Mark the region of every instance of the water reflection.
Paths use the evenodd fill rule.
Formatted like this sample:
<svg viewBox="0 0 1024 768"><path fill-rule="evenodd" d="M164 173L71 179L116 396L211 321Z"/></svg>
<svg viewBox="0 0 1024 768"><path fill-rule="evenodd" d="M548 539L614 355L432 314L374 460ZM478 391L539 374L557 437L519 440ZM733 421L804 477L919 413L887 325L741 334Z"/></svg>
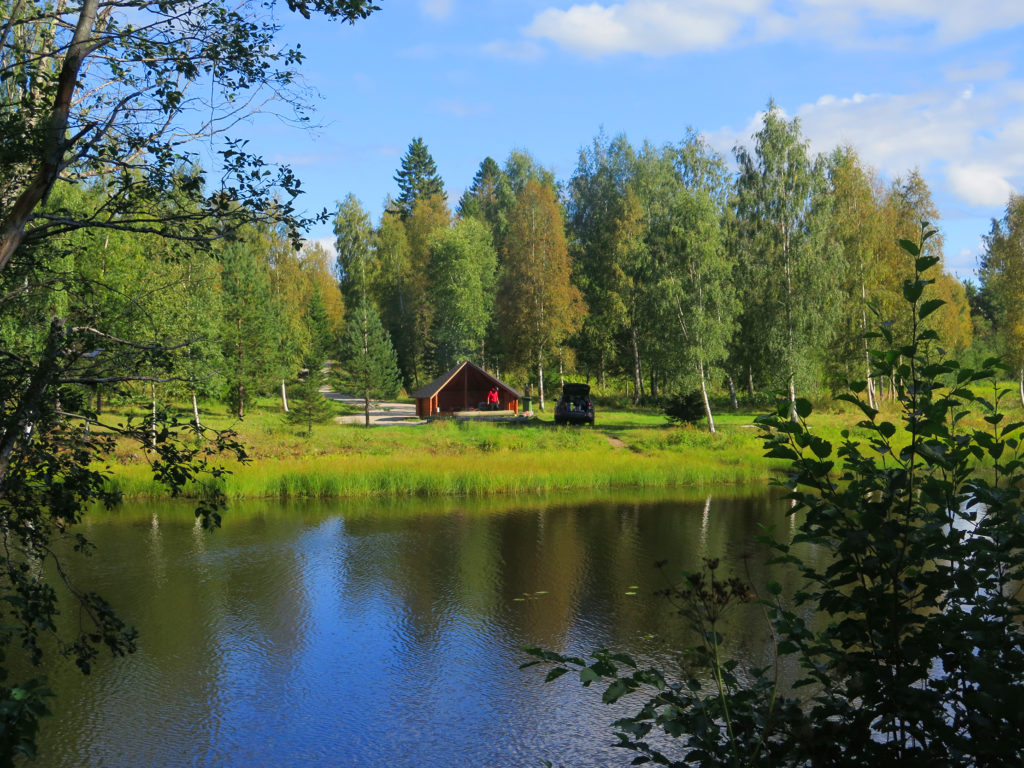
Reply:
<svg viewBox="0 0 1024 768"><path fill-rule="evenodd" d="M538 765L543 758L568 765L629 763L609 746L608 724L620 713L571 681L545 685L536 670L518 670L524 644L582 652L604 643L670 665L675 651L694 640L653 592L665 585L653 562L668 558L674 570L698 568L704 555L724 555L760 583L767 578L754 542L762 524L783 523L785 508L763 494L753 497L644 500L609 499L571 505L548 502L503 511L460 502L439 513L415 504L369 512L340 505L239 508L212 536L197 531L190 517L169 509L90 524L88 532L103 555L75 564L75 579L105 594L141 631L140 651L133 657L101 662L89 680L63 668L50 672L59 693L55 716L44 724L41 766L429 766ZM736 631L736 648L753 659L766 653L758 633ZM751 623L738 615L737 629Z"/></svg>

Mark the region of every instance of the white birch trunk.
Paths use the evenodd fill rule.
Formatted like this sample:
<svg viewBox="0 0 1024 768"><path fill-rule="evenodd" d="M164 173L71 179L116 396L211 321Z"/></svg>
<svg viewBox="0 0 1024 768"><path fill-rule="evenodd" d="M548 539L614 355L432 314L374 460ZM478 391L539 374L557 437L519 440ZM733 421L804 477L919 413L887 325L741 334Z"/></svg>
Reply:
<svg viewBox="0 0 1024 768"><path fill-rule="evenodd" d="M704 366L702 361L699 361L699 368L701 392L708 424L709 430L712 434L716 433L715 426L706 387Z"/></svg>
<svg viewBox="0 0 1024 768"><path fill-rule="evenodd" d="M539 405L541 412L545 411L544 387L542 353L538 352L537 366L538 380L538 389Z"/></svg>
<svg viewBox="0 0 1024 768"><path fill-rule="evenodd" d="M798 418L795 403L796 399L795 388L795 374L791 374L789 381L790 416L791 421L795 423L798 422Z"/></svg>
<svg viewBox="0 0 1024 768"><path fill-rule="evenodd" d="M201 426L197 401L195 391L193 391L191 396L193 409L194 419L194 424L197 430L201 429Z"/></svg>
<svg viewBox="0 0 1024 768"><path fill-rule="evenodd" d="M152 447L156 448L156 433L157 413L157 409L155 393L155 383L151 383L151 419L150 442Z"/></svg>
<svg viewBox="0 0 1024 768"><path fill-rule="evenodd" d="M288 413L289 411L286 387L286 381L282 378L281 385L281 393L283 412Z"/></svg>
<svg viewBox="0 0 1024 768"><path fill-rule="evenodd" d="M631 336L633 359L633 384L634 388L633 401L634 405L638 404L641 394L641 388L642 386L638 336L638 332L635 326L631 330Z"/></svg>
<svg viewBox="0 0 1024 768"><path fill-rule="evenodd" d="M874 386L871 375L870 358L867 338L863 338L867 393L868 395L868 403L871 408L877 408ZM867 321L865 309L866 303L866 287L862 281L862 333L867 333Z"/></svg>

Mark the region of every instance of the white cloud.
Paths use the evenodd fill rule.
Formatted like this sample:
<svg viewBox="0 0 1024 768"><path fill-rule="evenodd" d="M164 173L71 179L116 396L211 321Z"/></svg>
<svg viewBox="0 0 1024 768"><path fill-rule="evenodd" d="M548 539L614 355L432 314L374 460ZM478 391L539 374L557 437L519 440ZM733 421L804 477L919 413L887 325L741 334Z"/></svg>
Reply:
<svg viewBox="0 0 1024 768"><path fill-rule="evenodd" d="M1022 84L1011 81L979 85L965 91L958 83L910 94L853 94L849 96L824 95L812 103L801 105L795 111L813 152L827 152L838 145L853 145L864 161L891 179L917 167L954 202L971 208L1003 206L1011 192L1024 185L1024 101L1012 98ZM751 137L760 127L764 113L757 113L743 129L724 128L708 135L709 141L721 151L730 153L735 144L751 145Z"/></svg>
<svg viewBox="0 0 1024 768"><path fill-rule="evenodd" d="M454 0L420 0L420 5L421 9L425 14L438 19L443 19L447 18L451 15L453 10Z"/></svg>
<svg viewBox="0 0 1024 768"><path fill-rule="evenodd" d="M320 246L332 259L337 257L336 245L336 241L334 237L321 237L317 238L308 238L303 241L303 247Z"/></svg>
<svg viewBox="0 0 1024 768"><path fill-rule="evenodd" d="M1005 204L1011 193L1016 191L1013 185L1007 180L1004 169L982 164L952 165L947 172L947 177L954 191L962 200L972 205L997 207Z"/></svg>
<svg viewBox="0 0 1024 768"><path fill-rule="evenodd" d="M997 80L1007 77L1010 72L1010 62L1003 60L994 60L967 67L950 67L945 70L946 78L952 82L971 82Z"/></svg>
<svg viewBox="0 0 1024 768"><path fill-rule="evenodd" d="M640 53L657 56L718 49L761 41L815 38L846 47L882 47L898 45L913 31L918 38L921 29L927 30L926 38L936 45L948 45L970 40L992 30L1011 29L1024 23L1024 3L1019 0L973 0L967 3L944 0L727 0L622 0L618 2L597 2L542 9L523 32L527 37L550 40L557 45L590 58L619 53Z"/></svg>
<svg viewBox="0 0 1024 768"><path fill-rule="evenodd" d="M637 52L660 56L686 51L711 50L728 44L739 32L745 18L764 10L767 0L626 0L625 3L605 6L595 3L588 5L575 5L566 10L550 8L539 13L524 33L529 37L549 39L566 48L586 56L598 56L615 53Z"/></svg>

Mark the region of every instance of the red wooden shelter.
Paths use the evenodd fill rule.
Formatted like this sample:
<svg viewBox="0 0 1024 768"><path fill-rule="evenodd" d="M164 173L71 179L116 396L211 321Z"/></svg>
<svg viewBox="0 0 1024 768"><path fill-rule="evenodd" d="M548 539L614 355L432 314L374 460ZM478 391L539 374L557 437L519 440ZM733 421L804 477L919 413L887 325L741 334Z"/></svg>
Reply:
<svg viewBox="0 0 1024 768"><path fill-rule="evenodd" d="M416 401L417 417L424 418L484 408L489 390L497 386L499 397L498 410L509 410L518 413L521 394L484 370L471 362L466 361L459 364L413 394Z"/></svg>

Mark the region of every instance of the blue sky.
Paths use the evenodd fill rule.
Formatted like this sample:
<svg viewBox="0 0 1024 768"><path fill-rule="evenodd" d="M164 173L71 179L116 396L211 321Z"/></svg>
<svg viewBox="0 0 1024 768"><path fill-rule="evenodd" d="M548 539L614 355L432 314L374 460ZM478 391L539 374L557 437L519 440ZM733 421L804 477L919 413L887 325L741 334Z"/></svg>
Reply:
<svg viewBox="0 0 1024 768"><path fill-rule="evenodd" d="M888 181L916 166L925 175L940 211L948 267L964 278L971 275L992 217L1000 217L1009 194L1024 185L1024 56L1021 49L1023 0L616 0L376 0L383 10L353 26L287 19L285 37L300 41L308 58L302 72L316 93L318 129L304 131L266 120L256 121L252 145L269 159L291 164L304 183L306 208L331 207L352 191L376 219L396 185L392 178L412 137L422 136L435 159L453 205L488 154L501 163L512 149L525 149L563 181L573 173L579 151L602 129L609 135L625 133L634 144L676 142L691 125L728 157L737 142L748 143L769 98L800 121L814 151L849 142ZM329 226L310 232L312 238L331 237Z"/></svg>

